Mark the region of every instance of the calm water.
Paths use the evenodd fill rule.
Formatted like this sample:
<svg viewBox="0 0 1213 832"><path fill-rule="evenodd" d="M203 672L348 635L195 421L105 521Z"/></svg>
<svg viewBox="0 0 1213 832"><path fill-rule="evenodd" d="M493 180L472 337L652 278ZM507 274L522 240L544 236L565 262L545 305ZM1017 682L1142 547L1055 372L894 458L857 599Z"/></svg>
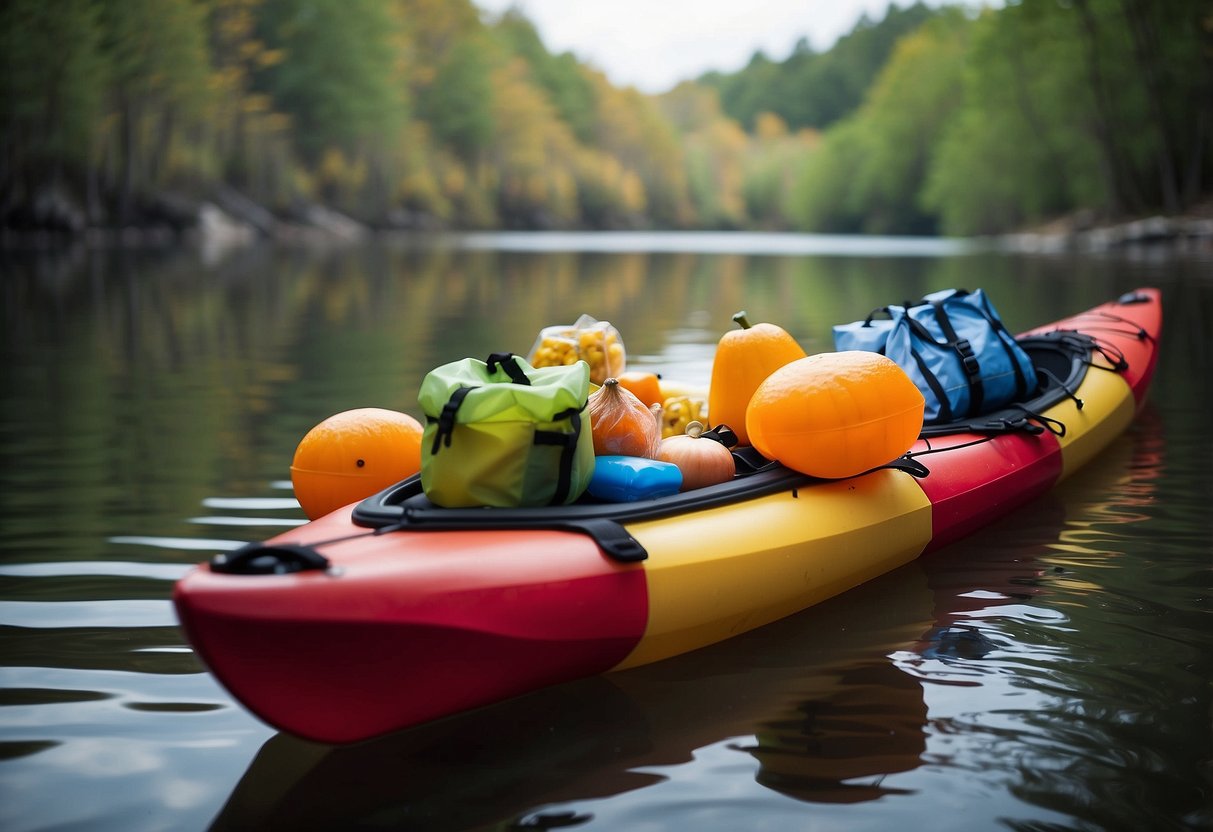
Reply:
<svg viewBox="0 0 1213 832"><path fill-rule="evenodd" d="M0 829L263 829L268 828L714 830L913 829L1199 829L1213 826L1213 519L1207 495L1212 492L1213 258L1041 258L987 254L947 245L878 240L704 236L503 236L420 246L386 245L331 252L143 253L1 255L3 404L0 410ZM1163 288L1167 315L1162 359L1148 410L1108 453L1056 491L970 539L788 620L680 659L550 690L353 748L331 749L275 734L226 696L185 646L167 598L190 563L302 522L286 478L296 442L314 423L339 410L372 405L418 413L415 394L424 372L443 362L505 349L526 352L541 327L591 313L620 327L631 365L706 384L714 344L738 308L786 327L811 352L829 348L829 328L883 304L951 285L987 289L1014 330L1079 311L1141 284Z"/></svg>

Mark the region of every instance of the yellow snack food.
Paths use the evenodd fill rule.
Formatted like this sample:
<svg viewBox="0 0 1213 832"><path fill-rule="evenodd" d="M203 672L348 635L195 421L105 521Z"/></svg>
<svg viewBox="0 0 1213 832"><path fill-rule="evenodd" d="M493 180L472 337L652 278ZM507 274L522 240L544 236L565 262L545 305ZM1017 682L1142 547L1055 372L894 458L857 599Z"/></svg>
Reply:
<svg viewBox="0 0 1213 832"><path fill-rule="evenodd" d="M608 322L597 320L591 316L582 314L572 326L546 326L540 333L527 359L533 367L570 365L584 359L590 367L590 379L592 383L600 385L608 378L622 375L626 368L626 351L618 330Z"/></svg>
<svg viewBox="0 0 1213 832"><path fill-rule="evenodd" d="M683 435L688 425L693 421L701 422L705 427L708 425L706 401L689 396L674 396L665 399L661 405L662 413L662 438Z"/></svg>

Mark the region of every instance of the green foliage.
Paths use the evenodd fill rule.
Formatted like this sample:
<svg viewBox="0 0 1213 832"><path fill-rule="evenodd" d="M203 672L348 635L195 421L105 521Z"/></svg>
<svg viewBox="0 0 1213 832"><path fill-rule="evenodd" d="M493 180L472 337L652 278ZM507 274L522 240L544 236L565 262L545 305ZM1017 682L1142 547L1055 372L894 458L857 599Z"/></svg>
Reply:
<svg viewBox="0 0 1213 832"><path fill-rule="evenodd" d="M484 42L477 39L460 40L443 57L437 66L434 80L418 99L418 115L433 128L435 137L465 159L472 159L489 144L494 128L492 111L493 93L490 77L492 67Z"/></svg>
<svg viewBox="0 0 1213 832"><path fill-rule="evenodd" d="M759 113L771 112L780 116L793 130L803 127L826 127L858 108L869 86L885 64L897 41L932 17L934 13L920 2L905 9L892 4L882 22L876 23L863 16L850 33L844 36L828 51L815 54L803 39L784 62L774 62L760 52L741 72L728 75L710 73L699 80L719 90L725 114L752 128Z"/></svg>
<svg viewBox="0 0 1213 832"><path fill-rule="evenodd" d="M577 59L569 52L554 56L547 50L532 23L514 8L506 12L494 29L508 50L526 61L536 82L545 92L559 116L569 127L579 141L591 143L596 102L593 85L584 73Z"/></svg>
<svg viewBox="0 0 1213 832"><path fill-rule="evenodd" d="M838 123L827 133L820 149L808 155L797 173L788 198L787 213L796 227L808 231L831 233L848 233L861 231L863 224L862 208L849 196L867 154L864 144L866 134L861 123L853 117Z"/></svg>
<svg viewBox="0 0 1213 832"><path fill-rule="evenodd" d="M31 176L43 175L47 168L65 163L83 167L88 161L104 110L102 104L107 78L99 22L99 6L90 0L69 0L51 5L42 0L12 0L0 5L0 51L3 55L2 94L0 98L0 124L6 125L0 139L0 185L22 173Z"/></svg>
<svg viewBox="0 0 1213 832"><path fill-rule="evenodd" d="M1213 160L1212 53L1208 49L1209 13L1196 2L1178 1L1165 8L1135 0L1078 0L1064 6L1042 0L1027 0L987 14L975 24L961 110L941 139L923 195L924 204L940 216L945 230L958 234L987 233L1015 227L1086 207L1108 216L1162 209L1173 212L1210 191L1209 163Z"/></svg>
<svg viewBox="0 0 1213 832"><path fill-rule="evenodd" d="M793 209L802 226L809 229L854 230L876 233L931 233L935 221L918 206L918 197L939 138L958 104L969 22L957 11L937 17L901 41L870 90L861 110L829 134L824 149L803 169L792 200L804 203Z"/></svg>
<svg viewBox="0 0 1213 832"><path fill-rule="evenodd" d="M808 231L971 234L1006 230L1084 208L1107 215L1180 210L1213 193L1213 17L1206 0L1017 0L971 17L957 8L892 7L879 23L864 18L831 49L817 54L803 39L783 62L758 54L737 74L712 73L657 98L617 87L569 53L551 54L530 22L516 9L486 22L471 0L10 0L0 5L4 73L0 112L0 222L52 183L112 223L139 222L139 207L170 188L203 196L220 181L275 209L316 198L366 221L473 227L799 228Z"/></svg>
<svg viewBox="0 0 1213 832"><path fill-rule="evenodd" d="M317 161L328 146L349 150L397 130L403 116L403 90L393 86L389 69L393 62L392 40L395 23L385 4L376 0L268 0L261 10L261 29L268 46L284 52L286 59L264 70L258 82L272 97L277 107L293 118L295 142L306 159Z"/></svg>

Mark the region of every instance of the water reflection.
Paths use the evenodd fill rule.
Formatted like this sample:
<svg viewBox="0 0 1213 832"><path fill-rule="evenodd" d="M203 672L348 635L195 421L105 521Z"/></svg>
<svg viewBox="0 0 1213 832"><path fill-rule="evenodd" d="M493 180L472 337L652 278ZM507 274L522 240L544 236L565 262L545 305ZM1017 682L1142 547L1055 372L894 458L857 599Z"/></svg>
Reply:
<svg viewBox="0 0 1213 832"><path fill-rule="evenodd" d="M537 806L605 797L655 785L666 778L658 769L688 763L699 750L728 737L758 735L758 749L737 745L759 758L758 778L800 780L795 764L781 775L775 758L802 724L805 704L834 694L840 704L858 689L875 690L876 677L849 667L845 656L903 645L924 629L931 602L920 572L908 568L874 582L861 609L840 600L717 646L652 666L545 690L513 701L353 747L327 748L278 734L263 747L215 823L216 829L356 826L385 818L401 829L467 829L522 816ZM832 772L801 754L814 779L824 777L835 792L847 791L841 780L880 772L881 764L870 760L889 753L888 747L861 749L844 741L830 743L843 765ZM922 745L922 694L917 682L889 667L911 685L898 687L920 712L917 725L907 725L914 748ZM887 725L903 721L874 708L855 716L872 721L867 735L877 741ZM867 626L853 626L856 614L868 617Z"/></svg>

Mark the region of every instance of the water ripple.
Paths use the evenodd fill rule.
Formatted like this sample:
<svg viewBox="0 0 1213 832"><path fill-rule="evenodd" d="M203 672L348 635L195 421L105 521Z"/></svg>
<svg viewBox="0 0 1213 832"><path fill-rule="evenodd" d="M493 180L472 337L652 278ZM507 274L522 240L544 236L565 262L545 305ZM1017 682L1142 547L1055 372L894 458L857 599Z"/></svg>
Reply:
<svg viewBox="0 0 1213 832"><path fill-rule="evenodd" d="M309 522L305 519L284 518L244 517L213 516L189 518L186 522L193 524L222 526L263 527L295 527Z"/></svg>
<svg viewBox="0 0 1213 832"><path fill-rule="evenodd" d="M119 535L109 537L108 542L118 544L148 546L165 549L185 551L227 551L246 545L247 541L234 540L185 538L166 536Z"/></svg>
<svg viewBox="0 0 1213 832"><path fill-rule="evenodd" d="M238 498L210 497L201 501L204 507L223 510L276 510L299 509L300 505L295 498Z"/></svg>
<svg viewBox="0 0 1213 832"><path fill-rule="evenodd" d="M103 600L99 601L0 601L0 619L8 626L24 628L53 629L72 627L121 628L176 627L177 621L170 600Z"/></svg>
<svg viewBox="0 0 1213 832"><path fill-rule="evenodd" d="M109 561L46 561L36 563L14 564L0 564L0 576L27 577L66 577L89 576L152 578L175 582L184 576L193 566L185 564Z"/></svg>

